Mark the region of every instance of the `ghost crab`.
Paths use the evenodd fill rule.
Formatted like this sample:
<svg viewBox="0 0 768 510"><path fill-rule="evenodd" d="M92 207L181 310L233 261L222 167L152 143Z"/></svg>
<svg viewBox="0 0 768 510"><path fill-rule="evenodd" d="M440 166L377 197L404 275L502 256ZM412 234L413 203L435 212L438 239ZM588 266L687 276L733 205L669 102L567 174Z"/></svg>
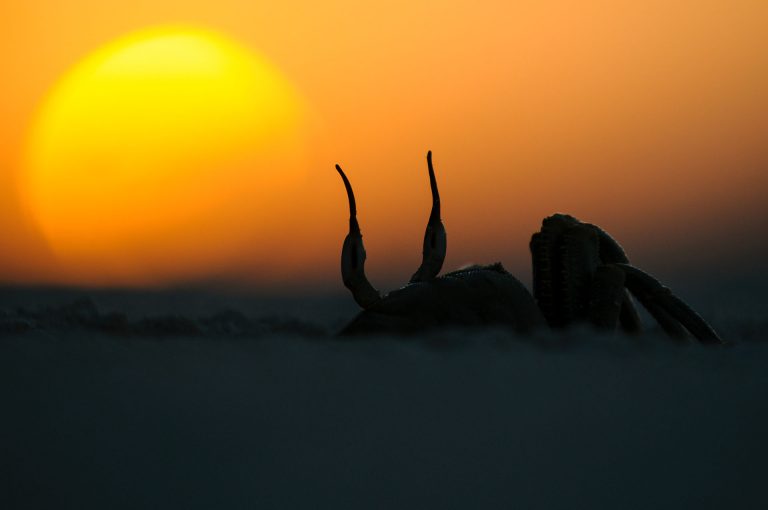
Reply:
<svg viewBox="0 0 768 510"><path fill-rule="evenodd" d="M350 209L349 230L342 247L341 270L343 282L363 310L341 333L347 335L374 333L412 333L447 326L474 327L488 325L502 325L523 333L542 326L560 329L579 324L590 324L599 330L610 331L619 328L629 333L641 331L642 325L632 296L643 305L669 336L676 339L694 338L703 343L723 343L716 332L690 307L650 275L631 265L622 247L601 228L562 213L543 219L541 230L533 235L530 244L533 266L533 294L499 263L482 266L471 266L438 276L446 254L446 234L440 212L440 199L430 151L426 156L432 195L432 208L424 235L422 263L406 286L383 295L370 284L364 270L366 255L357 218L356 203L351 184L340 166L335 165L346 189Z"/></svg>

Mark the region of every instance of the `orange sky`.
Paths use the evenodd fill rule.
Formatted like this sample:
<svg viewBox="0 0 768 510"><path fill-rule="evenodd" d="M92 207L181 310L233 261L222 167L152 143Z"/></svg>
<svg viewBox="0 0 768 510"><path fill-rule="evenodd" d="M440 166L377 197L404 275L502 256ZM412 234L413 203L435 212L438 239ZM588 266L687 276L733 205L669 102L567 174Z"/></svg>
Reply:
<svg viewBox="0 0 768 510"><path fill-rule="evenodd" d="M258 284L306 281L339 284L338 258L346 227L345 194L332 165L338 161L348 173L357 194L371 280L383 287L405 281L420 262L421 238L430 205L424 158L427 149L433 149L449 239L447 269L466 263L500 260L524 278L529 274L527 240L544 216L559 210L602 225L624 243L633 260L650 270L696 261L714 265L736 260L750 248L766 251L763 239L740 239L768 227L768 19L768 4L764 0L616 2L612 1L396 2L381 4L348 1L300 2L141 0L121 3L92 0L7 0L0 4L0 119L0 281L131 284L129 277L115 273L75 274L57 261L15 192L35 112L62 75L96 49L130 32L160 24L184 23L219 32L266 57L292 83L311 108L318 124L306 141L307 160L298 181L292 182L285 213L269 219L271 226L219 267L198 268L184 277L194 279L236 275ZM137 283L170 283L179 278L153 266L153 260L136 260L143 275ZM727 244L736 239L735 254Z"/></svg>

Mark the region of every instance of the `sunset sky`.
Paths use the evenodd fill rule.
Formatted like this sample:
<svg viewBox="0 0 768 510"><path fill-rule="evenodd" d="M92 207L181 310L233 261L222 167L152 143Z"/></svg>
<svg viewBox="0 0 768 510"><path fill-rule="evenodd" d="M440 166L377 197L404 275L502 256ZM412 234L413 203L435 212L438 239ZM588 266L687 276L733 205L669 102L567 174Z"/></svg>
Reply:
<svg viewBox="0 0 768 510"><path fill-rule="evenodd" d="M341 286L338 261L347 225L346 196L333 164L341 164L355 188L372 281L383 288L405 282L421 261L421 241L430 206L425 154L432 149L448 235L447 267L499 260L524 279L530 275L528 241L544 216L563 211L602 226L622 242L635 263L651 271L739 267L759 269L768 252L768 18L766 0L617 2L613 1L394 2L378 3L344 1L136 0L132 2L5 0L0 11L0 282L92 285L161 285L222 279L262 286L297 285Z"/></svg>

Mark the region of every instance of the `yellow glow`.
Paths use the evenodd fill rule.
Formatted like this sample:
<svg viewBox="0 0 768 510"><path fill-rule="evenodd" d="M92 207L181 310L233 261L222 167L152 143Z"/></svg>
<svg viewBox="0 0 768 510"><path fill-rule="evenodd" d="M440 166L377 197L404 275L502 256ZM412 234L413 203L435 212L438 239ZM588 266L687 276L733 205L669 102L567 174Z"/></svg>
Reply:
<svg viewBox="0 0 768 510"><path fill-rule="evenodd" d="M30 137L22 195L69 279L80 282L140 284L221 273L255 238L268 235L270 217L281 212L280 190L301 170L303 105L287 81L263 59L222 36L206 31L182 27L145 30L115 41L83 60L59 82L41 109Z"/></svg>

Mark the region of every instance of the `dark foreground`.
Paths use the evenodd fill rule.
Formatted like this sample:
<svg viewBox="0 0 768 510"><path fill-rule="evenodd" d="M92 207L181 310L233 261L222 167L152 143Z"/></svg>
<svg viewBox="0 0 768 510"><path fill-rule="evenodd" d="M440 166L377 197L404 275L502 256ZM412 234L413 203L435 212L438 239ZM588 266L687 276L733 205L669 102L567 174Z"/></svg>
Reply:
<svg viewBox="0 0 768 510"><path fill-rule="evenodd" d="M45 306L31 307L34 295L17 292L0 304L5 310L5 331L0 337L0 508L728 508L765 508L768 501L768 350L762 306L715 311L715 324L734 345L722 349L674 345L651 333L638 339L600 337L588 332L520 339L502 331L474 332L451 331L413 339L384 338L341 341L329 335L352 310L326 298L292 308L283 303L262 303L263 318L245 314L241 302L218 314L208 301L142 297L140 306L123 296L97 296L94 303L54 297ZM154 317L141 308L163 309ZM10 301L28 308L11 310Z"/></svg>

